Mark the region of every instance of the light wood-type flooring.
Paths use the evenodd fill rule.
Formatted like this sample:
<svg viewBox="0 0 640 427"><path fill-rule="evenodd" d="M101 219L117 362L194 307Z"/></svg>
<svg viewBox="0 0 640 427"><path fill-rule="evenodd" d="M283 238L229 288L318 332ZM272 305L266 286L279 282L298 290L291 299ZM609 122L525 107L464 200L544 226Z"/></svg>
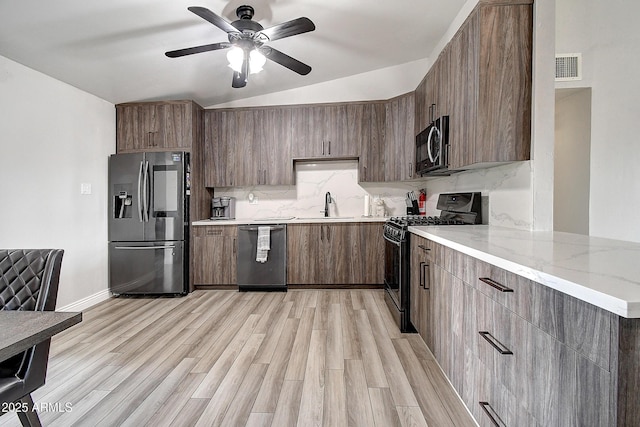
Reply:
<svg viewBox="0 0 640 427"><path fill-rule="evenodd" d="M400 334L384 302L382 290L291 290L286 293L270 293L200 290L182 298L119 298L106 301L85 312L83 322L53 338L46 385L33 395L44 426L279 426L466 426L475 424L449 384L418 334ZM10 413L0 416L0 425L19 425L17 415Z"/></svg>

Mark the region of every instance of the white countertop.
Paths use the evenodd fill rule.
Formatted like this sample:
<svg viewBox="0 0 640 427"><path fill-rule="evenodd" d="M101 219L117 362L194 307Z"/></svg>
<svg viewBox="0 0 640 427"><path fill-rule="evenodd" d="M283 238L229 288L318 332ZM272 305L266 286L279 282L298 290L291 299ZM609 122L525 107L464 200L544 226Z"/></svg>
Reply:
<svg viewBox="0 0 640 427"><path fill-rule="evenodd" d="M482 225L444 226L409 227L409 231L506 270L525 277L626 318L640 318L640 243L621 241L560 232L528 231Z"/></svg>
<svg viewBox="0 0 640 427"><path fill-rule="evenodd" d="M287 217L259 218L241 218L230 220L212 220L208 219L191 222L193 226L203 226L222 225L273 224L285 224L308 223L349 223L372 222L384 223L388 218L386 217L374 217L355 216L351 217L319 217L309 218Z"/></svg>

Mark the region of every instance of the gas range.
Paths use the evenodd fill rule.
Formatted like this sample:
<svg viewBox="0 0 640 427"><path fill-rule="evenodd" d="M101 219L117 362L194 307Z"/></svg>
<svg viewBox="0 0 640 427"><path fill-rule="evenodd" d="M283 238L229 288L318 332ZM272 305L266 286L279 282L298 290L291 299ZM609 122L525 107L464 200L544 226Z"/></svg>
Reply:
<svg viewBox="0 0 640 427"><path fill-rule="evenodd" d="M421 216L417 215L393 217L386 221L383 228L383 236L385 240L385 277L384 281L385 293L385 300L401 332L410 332L412 328L410 321L409 309L410 305L409 285L410 273L410 246L408 228L412 226L440 226L477 224L481 223L481 193L452 193L439 195L437 209L441 210L441 216Z"/></svg>
<svg viewBox="0 0 640 427"><path fill-rule="evenodd" d="M424 226L447 225L463 225L467 223L459 218L449 218L441 216L428 216L410 215L412 216L392 217L385 222L383 229L383 236L396 242L401 242L405 240L408 227L413 226Z"/></svg>

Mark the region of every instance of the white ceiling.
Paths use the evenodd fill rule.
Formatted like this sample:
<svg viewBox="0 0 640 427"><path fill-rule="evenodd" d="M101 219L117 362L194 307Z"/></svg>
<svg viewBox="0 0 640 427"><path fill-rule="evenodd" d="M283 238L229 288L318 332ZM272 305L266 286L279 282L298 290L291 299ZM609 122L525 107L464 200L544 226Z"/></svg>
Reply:
<svg viewBox="0 0 640 427"><path fill-rule="evenodd" d="M290 89L345 77L428 57L466 0L234 0L230 1L214 0L112 0L106 1L84 0L0 0L0 55L56 78L113 103L166 99L192 99L204 106ZM246 88L231 89L232 71L227 66L226 51L215 51L171 59L163 54L167 51L228 40L226 33L187 10L188 6L204 6L229 21L236 20L235 9L244 3L255 8L254 19L266 28L303 16L312 20L316 27L315 31L272 42L271 46L311 66L312 70L308 76L301 76L269 60L262 72L251 77Z"/></svg>

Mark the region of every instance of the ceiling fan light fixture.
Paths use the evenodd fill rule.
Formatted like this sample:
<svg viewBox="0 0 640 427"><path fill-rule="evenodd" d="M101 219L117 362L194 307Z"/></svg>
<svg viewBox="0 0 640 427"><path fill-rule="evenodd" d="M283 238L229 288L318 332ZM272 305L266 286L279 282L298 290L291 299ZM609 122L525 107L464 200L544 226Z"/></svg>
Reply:
<svg viewBox="0 0 640 427"><path fill-rule="evenodd" d="M244 59L244 53L242 49L238 47L233 47L228 51L227 55L227 59L229 62L229 67L233 69L234 71L238 72L242 72L242 66Z"/></svg>
<svg viewBox="0 0 640 427"><path fill-rule="evenodd" d="M255 74L263 70L263 66L265 65L266 61L266 57L260 52L256 49L253 49L250 53L249 57L250 67L250 73Z"/></svg>

